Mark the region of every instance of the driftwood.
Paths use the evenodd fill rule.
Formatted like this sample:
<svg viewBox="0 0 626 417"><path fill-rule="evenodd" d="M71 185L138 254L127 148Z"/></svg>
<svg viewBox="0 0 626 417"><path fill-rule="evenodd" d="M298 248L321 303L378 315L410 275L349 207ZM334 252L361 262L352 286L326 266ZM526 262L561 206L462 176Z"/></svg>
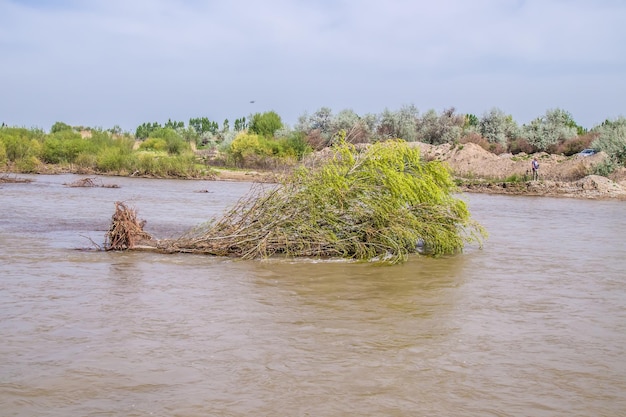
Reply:
<svg viewBox="0 0 626 417"><path fill-rule="evenodd" d="M119 188L119 186L115 184L103 184L102 181L97 181L96 178L82 178L84 179L77 180L71 183L64 184L65 186L72 187L84 187L88 188L90 187L113 188Z"/></svg>
<svg viewBox="0 0 626 417"><path fill-rule="evenodd" d="M32 180L27 178L22 178L15 176L11 177L3 174L4 175L0 175L0 183L28 183L32 182Z"/></svg>
<svg viewBox="0 0 626 417"><path fill-rule="evenodd" d="M115 202L115 212L112 217L112 222L110 227L105 236L105 250L123 250L132 249L142 244L150 244L153 240L152 236L143 230L146 223L144 220L139 220L135 209L127 207L123 202Z"/></svg>

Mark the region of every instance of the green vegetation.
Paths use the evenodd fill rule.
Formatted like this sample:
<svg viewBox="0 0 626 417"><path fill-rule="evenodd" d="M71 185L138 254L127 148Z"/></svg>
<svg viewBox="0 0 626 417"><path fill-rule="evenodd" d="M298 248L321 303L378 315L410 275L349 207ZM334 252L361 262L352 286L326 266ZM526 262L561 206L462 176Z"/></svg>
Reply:
<svg viewBox="0 0 626 417"><path fill-rule="evenodd" d="M250 123L249 130L253 133L267 137L273 137L276 131L283 127L282 121L280 117L277 113L271 111L262 114L258 113L254 114Z"/></svg>
<svg viewBox="0 0 626 417"><path fill-rule="evenodd" d="M481 242L486 235L482 227L471 220L466 204L452 195L456 188L448 170L440 161L424 162L420 157L419 150L400 140L380 142L361 152L341 139L332 148L332 155L317 168L309 169L301 167L279 185L268 190L258 189L242 200L221 219L201 226L178 239L158 243L161 249L174 252L189 252L246 258L263 258L275 255L318 257L340 257L361 260L376 260L392 264L406 260L410 253L423 252L435 256L460 252L467 242Z"/></svg>
<svg viewBox="0 0 626 417"><path fill-rule="evenodd" d="M335 114L330 108L323 107L311 114L304 113L293 128L285 124L276 112L268 111L234 119L233 128L227 118L221 124L206 117L190 118L188 124L170 119L166 123L146 122L138 126L133 135L122 132L119 126L106 130L72 126L56 121L48 133L38 129L29 129L3 126L0 130L0 162L6 170L25 172L40 172L45 165L56 165L69 170L77 167L84 171L123 174L150 171L151 167L159 167L157 175L175 171L177 176L197 176L211 164L236 168L286 169L294 167L310 153L330 147L342 137L350 144L373 144L392 139L401 139L411 142L417 141L435 145L447 143L460 148L466 143L475 143L491 153L531 154L542 151L555 154L574 155L589 147L605 152L610 158L596 172L610 172L626 165L626 119L608 120L590 130L580 126L567 111L558 108L549 110L526 125L518 125L509 114L495 107L481 116L470 114L460 114L452 107L439 112L432 109L422 113L413 105L406 105L397 110L385 109L382 113L359 115L349 108ZM189 158L196 151L205 151L200 161ZM115 142L126 141L131 147ZM147 162L150 155L156 160ZM139 144L132 150L136 140Z"/></svg>
<svg viewBox="0 0 626 417"><path fill-rule="evenodd" d="M146 140L138 150L134 150L135 140L129 135L120 135L105 131L92 129L84 138L76 129L58 121L48 134L36 129L14 128L7 127L0 129L0 163L8 170L25 173L46 172L47 167L53 166L62 170L119 175L127 175L131 174L164 177L199 177L208 171L206 167L198 163L189 146L172 128L157 128L151 133L155 136Z"/></svg>

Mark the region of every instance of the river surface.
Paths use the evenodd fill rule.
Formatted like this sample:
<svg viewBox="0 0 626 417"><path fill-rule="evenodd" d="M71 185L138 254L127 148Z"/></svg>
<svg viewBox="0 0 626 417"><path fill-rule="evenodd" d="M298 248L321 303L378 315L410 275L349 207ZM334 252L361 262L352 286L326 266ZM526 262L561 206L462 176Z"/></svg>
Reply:
<svg viewBox="0 0 626 417"><path fill-rule="evenodd" d="M136 208L140 218L147 220L146 230L161 238L172 237L223 212L250 189L251 183L161 180L97 177L99 183L120 188L74 188L63 186L82 176L33 176L30 184L0 184L0 415L5 416L603 416L626 416L626 206L625 202L479 195L464 195L474 216L491 234L483 249L468 247L462 255L437 259L415 256L403 265L380 267L372 264L307 260L244 261L189 254L121 253L92 250L102 242L117 200Z"/></svg>

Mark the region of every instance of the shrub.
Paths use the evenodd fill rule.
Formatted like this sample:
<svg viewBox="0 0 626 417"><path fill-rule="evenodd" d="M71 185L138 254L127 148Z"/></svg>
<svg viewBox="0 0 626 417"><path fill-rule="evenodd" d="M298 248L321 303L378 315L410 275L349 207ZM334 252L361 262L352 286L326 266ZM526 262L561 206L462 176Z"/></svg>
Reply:
<svg viewBox="0 0 626 417"><path fill-rule="evenodd" d="M50 132L53 134L56 133L64 131L71 131L73 130L71 126L65 123L61 122L55 122L51 128Z"/></svg>
<svg viewBox="0 0 626 417"><path fill-rule="evenodd" d="M532 146L538 150L543 151L549 150L549 147L573 138L578 135L579 129L569 113L563 110L558 109L548 110L544 116L535 119L528 125L523 126L521 134Z"/></svg>
<svg viewBox="0 0 626 417"><path fill-rule="evenodd" d="M249 125L249 131L256 134L267 137L273 137L275 132L283 127L282 121L280 117L277 113L273 111L262 113L257 113L253 115Z"/></svg>
<svg viewBox="0 0 626 417"><path fill-rule="evenodd" d="M518 134L519 129L517 125L514 121L511 115L507 115L501 110L497 108L493 108L490 112L484 114L478 123L478 127L481 134L489 143L496 143L505 146L509 140L515 138Z"/></svg>
<svg viewBox="0 0 626 417"><path fill-rule="evenodd" d="M490 146L490 144L487 140L487 139L480 135L480 134L473 132L467 134L460 138L459 143L463 144L468 143L473 143L478 145L482 148L486 150L489 150Z"/></svg>
<svg viewBox="0 0 626 417"><path fill-rule="evenodd" d="M14 162L30 155L32 155L31 144L31 140L22 132L15 130L3 130L0 136L0 138L5 147L6 156L10 162Z"/></svg>
<svg viewBox="0 0 626 417"><path fill-rule="evenodd" d="M0 165L4 165L7 161L8 160L6 150L6 148L3 142L1 140L0 143Z"/></svg>
<svg viewBox="0 0 626 417"><path fill-rule="evenodd" d="M570 156L578 153L585 149L590 147L591 143L597 136L597 134L586 134L584 135L575 137L561 142L551 147L550 148L551 153L563 154L567 156Z"/></svg>
<svg viewBox="0 0 626 417"><path fill-rule="evenodd" d="M594 128L594 132L598 134L598 137L592 143L592 147L605 152L612 158L614 163L623 165L626 164L626 118L621 117L613 121L605 121L601 126Z"/></svg>
<svg viewBox="0 0 626 417"><path fill-rule="evenodd" d="M41 154L43 162L54 164L58 164L64 162L72 163L79 153L86 151L88 144L87 140L81 138L79 134L77 134L72 131L63 131L49 135L44 141Z"/></svg>
<svg viewBox="0 0 626 417"><path fill-rule="evenodd" d="M74 163L77 167L87 169L95 169L97 165L97 156L89 152L83 151L76 156Z"/></svg>
<svg viewBox="0 0 626 417"><path fill-rule="evenodd" d="M533 145L529 143L527 139L521 138L517 138L509 142L509 151L513 154L525 153L528 154L534 153L537 149Z"/></svg>
<svg viewBox="0 0 626 417"><path fill-rule="evenodd" d="M612 158L608 158L593 166L592 165L591 172L593 174L607 177L617 169L621 165Z"/></svg>
<svg viewBox="0 0 626 417"><path fill-rule="evenodd" d="M25 173L36 173L41 163L37 157L30 155L32 156L27 156L20 158L15 161L15 168L18 172Z"/></svg>
<svg viewBox="0 0 626 417"><path fill-rule="evenodd" d="M301 160L308 154L312 152L312 148L308 143L303 132L291 132L288 136L283 138L279 139L282 149L284 149L286 154L294 156L297 160Z"/></svg>
<svg viewBox="0 0 626 417"><path fill-rule="evenodd" d="M163 152L167 151L168 145L165 139L157 138L149 138L144 141L139 145L139 149L143 150L158 151L163 151Z"/></svg>
<svg viewBox="0 0 626 417"><path fill-rule="evenodd" d="M100 171L107 173L120 173L132 170L134 159L130 155L125 153L122 148L116 147L106 148L100 150L96 158L96 168Z"/></svg>
<svg viewBox="0 0 626 417"><path fill-rule="evenodd" d="M264 157L273 155L273 151L268 141L256 134L240 133L232 142L228 150L228 153L232 158L235 164L240 167L245 165L246 159L253 159L258 161L258 157Z"/></svg>

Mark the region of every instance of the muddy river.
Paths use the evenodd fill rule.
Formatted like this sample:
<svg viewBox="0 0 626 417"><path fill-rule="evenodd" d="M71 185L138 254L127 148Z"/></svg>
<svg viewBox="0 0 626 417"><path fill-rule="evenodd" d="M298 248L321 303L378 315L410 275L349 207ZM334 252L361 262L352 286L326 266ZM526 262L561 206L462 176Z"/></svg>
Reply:
<svg viewBox="0 0 626 417"><path fill-rule="evenodd" d="M626 202L478 195L465 195L474 217L488 229L490 237L483 249L470 247L461 255L437 259L414 256L405 264L389 267L339 261L299 260L243 261L205 256L102 252L92 249L102 242L117 200L136 208L148 231L159 237L172 237L219 214L249 190L251 183L159 180L100 177L96 181L120 188L72 188L63 185L81 178L73 175L34 176L31 184L0 184L0 415L5 416L309 416L624 416L626 405Z"/></svg>

